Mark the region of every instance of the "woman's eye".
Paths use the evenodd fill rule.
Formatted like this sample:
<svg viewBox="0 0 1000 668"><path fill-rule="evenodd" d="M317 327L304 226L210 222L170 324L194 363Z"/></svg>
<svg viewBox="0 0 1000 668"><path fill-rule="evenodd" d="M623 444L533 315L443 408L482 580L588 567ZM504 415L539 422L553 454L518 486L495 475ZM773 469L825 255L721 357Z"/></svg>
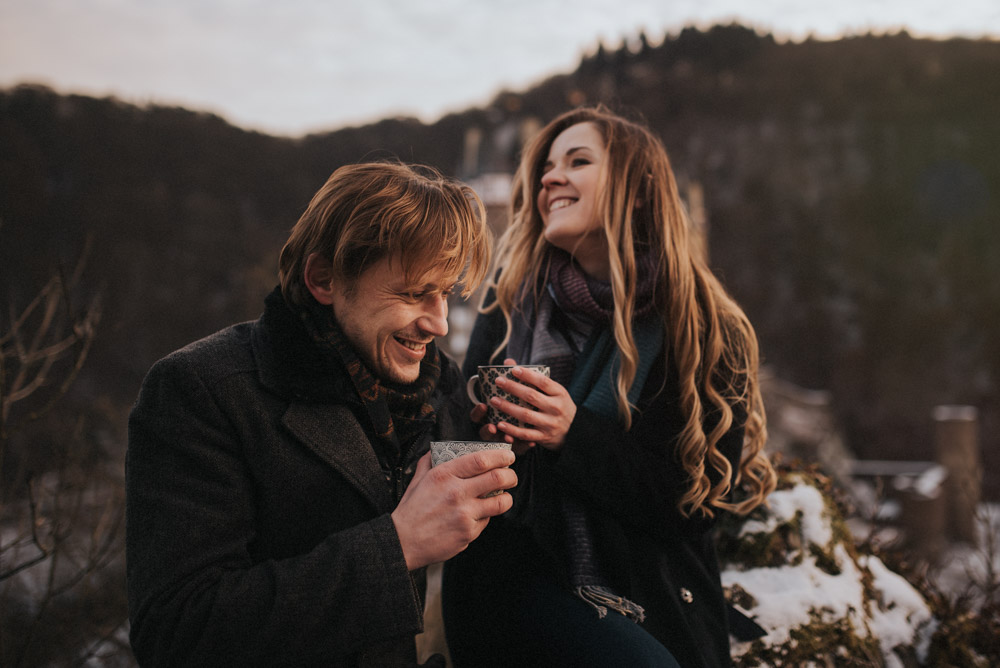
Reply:
<svg viewBox="0 0 1000 668"><path fill-rule="evenodd" d="M572 166L582 166L590 164L590 160L583 158L574 158L571 163Z"/></svg>

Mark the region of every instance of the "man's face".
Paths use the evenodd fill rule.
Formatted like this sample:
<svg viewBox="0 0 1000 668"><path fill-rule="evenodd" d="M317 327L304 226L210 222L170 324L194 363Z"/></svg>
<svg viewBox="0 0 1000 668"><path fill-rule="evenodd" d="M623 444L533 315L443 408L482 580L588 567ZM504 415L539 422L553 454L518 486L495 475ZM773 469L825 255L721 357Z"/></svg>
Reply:
<svg viewBox="0 0 1000 668"><path fill-rule="evenodd" d="M455 283L432 271L426 272L421 279L421 286L408 283L400 262L385 258L370 267L360 276L352 291L333 290L333 310L338 323L361 358L378 378L405 385L414 382L419 376L420 364L426 353L426 346L436 337L445 336L448 331L447 317L448 311L447 298Z"/></svg>

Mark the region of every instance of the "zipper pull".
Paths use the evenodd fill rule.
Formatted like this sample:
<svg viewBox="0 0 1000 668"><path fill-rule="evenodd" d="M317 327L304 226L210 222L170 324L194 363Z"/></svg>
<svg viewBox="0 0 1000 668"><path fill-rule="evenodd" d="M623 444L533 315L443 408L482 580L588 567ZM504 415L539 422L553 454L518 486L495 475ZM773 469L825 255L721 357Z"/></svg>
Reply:
<svg viewBox="0 0 1000 668"><path fill-rule="evenodd" d="M404 491L403 480L403 467L397 465L392 472L392 480L396 503L398 504L402 497Z"/></svg>

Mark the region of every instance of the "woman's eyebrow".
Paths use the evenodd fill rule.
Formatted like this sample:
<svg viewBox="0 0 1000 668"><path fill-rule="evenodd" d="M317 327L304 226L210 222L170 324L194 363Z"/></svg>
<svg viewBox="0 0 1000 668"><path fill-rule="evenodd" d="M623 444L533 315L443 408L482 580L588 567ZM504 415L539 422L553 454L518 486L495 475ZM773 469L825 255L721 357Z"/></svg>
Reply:
<svg viewBox="0 0 1000 668"><path fill-rule="evenodd" d="M590 147L586 146L577 146L571 148L566 151L564 155L568 157L573 155L575 152L590 150ZM553 160L549 159L542 163L542 168L544 169L553 165Z"/></svg>

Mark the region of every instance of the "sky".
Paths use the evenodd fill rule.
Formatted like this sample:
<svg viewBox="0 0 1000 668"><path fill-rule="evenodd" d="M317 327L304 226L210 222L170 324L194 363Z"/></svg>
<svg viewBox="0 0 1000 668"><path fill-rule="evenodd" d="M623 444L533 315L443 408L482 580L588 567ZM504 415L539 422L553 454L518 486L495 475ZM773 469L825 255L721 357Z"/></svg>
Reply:
<svg viewBox="0 0 1000 668"><path fill-rule="evenodd" d="M739 23L782 39L832 39L849 34L908 32L914 36L1000 39L1000 0L585 0L192 0L0 0L0 89L24 83L44 84L60 92L115 97L131 103L176 106L215 113L239 127L293 137L396 116L412 116L431 123L445 114L487 104L500 90L523 90L553 74L570 72L601 43L612 49L644 32L653 44L689 25L704 29L716 24Z"/></svg>

